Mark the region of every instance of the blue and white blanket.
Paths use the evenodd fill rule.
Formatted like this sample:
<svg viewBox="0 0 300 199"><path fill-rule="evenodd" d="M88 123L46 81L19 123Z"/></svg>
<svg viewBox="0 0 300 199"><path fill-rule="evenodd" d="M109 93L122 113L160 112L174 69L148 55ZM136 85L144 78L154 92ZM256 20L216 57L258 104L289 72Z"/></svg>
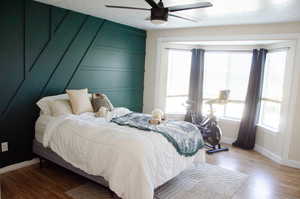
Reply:
<svg viewBox="0 0 300 199"><path fill-rule="evenodd" d="M119 117L111 119L113 120L111 121L119 125L124 125L132 127L151 132L159 133L167 139L176 149L179 154L187 157L195 155L200 148L204 147L204 142L200 131L197 127L192 124L188 122L171 120L165 121L158 125L150 124L149 121L152 117L150 115L139 113L129 113L129 114Z"/></svg>

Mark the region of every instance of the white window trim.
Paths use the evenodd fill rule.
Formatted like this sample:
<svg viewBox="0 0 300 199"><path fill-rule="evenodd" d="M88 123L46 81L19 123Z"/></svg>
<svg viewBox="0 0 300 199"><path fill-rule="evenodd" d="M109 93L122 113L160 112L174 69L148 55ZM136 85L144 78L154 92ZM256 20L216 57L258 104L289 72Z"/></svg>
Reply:
<svg viewBox="0 0 300 199"><path fill-rule="evenodd" d="M268 101L280 104L281 110L280 112L280 116L282 115L283 104L284 90L286 84L289 77L288 73L287 75L289 64L289 55L293 49L293 46L291 42L287 42L289 43L277 44L264 47L270 51L275 52L286 51L286 61L284 70L283 85L283 96L281 100L279 101L273 99L267 98L261 98L260 101ZM259 118L258 125L259 126L262 128L264 128L273 133L279 133L281 128L281 120L284 118L280 117L280 120L278 126L278 128L275 128L271 126L263 124L261 118ZM260 115L258 116L260 117Z"/></svg>
<svg viewBox="0 0 300 199"><path fill-rule="evenodd" d="M167 36L158 37L154 42L156 42L156 53L150 55L155 57L154 68L151 72L153 76L145 79L146 84L150 79L153 84L147 91L145 95L151 99L147 99L147 106L144 106L144 111L148 112L155 108L165 109L161 102L165 100L163 85L166 79L165 75L161 71L166 65L162 65L164 47L166 46L167 42L204 41L220 41L265 40L287 40L291 41L289 45L291 46L289 57L289 63L287 68L288 72L286 74L289 78L287 82L285 82L285 89L283 103L282 117L289 119L283 121L280 127L280 132L276 136L281 142L285 143L280 150L280 157L283 163L289 161L289 154L291 139L297 120L297 113L295 108L297 104L297 98L299 94L300 86L298 84L300 81L300 67L295 67L300 65L300 33L283 33L267 34L259 33L257 34L249 34L211 35L185 35L173 37Z"/></svg>
<svg viewBox="0 0 300 199"><path fill-rule="evenodd" d="M271 134L274 135L278 134L280 132L279 129L276 129L259 123L258 122L257 127L263 129L263 131Z"/></svg>

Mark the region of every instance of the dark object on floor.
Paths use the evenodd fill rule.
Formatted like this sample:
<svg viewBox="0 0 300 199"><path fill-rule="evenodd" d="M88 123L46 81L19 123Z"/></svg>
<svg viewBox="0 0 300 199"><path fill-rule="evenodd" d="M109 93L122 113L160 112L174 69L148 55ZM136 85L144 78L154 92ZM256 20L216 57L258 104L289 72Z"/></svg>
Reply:
<svg viewBox="0 0 300 199"><path fill-rule="evenodd" d="M205 142L205 146L210 149L208 151L207 149L207 154L210 154L223 151L227 151L230 149L221 147L220 140L221 142L222 132L220 128L217 123L216 117L211 115L206 117L202 116L202 114L196 113L195 112L191 114L192 119L192 123L198 127L202 134L203 138Z"/></svg>

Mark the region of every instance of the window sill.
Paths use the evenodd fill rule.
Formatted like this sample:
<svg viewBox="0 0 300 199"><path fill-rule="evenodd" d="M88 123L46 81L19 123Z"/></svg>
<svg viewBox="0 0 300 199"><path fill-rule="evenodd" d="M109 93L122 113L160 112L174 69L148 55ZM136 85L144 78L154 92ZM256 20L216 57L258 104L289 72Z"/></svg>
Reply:
<svg viewBox="0 0 300 199"><path fill-rule="evenodd" d="M226 121L234 123L239 123L242 121L239 119L227 117L220 117L217 119L224 121Z"/></svg>
<svg viewBox="0 0 300 199"><path fill-rule="evenodd" d="M183 118L183 120L186 114L184 113L166 113L167 118L174 118L178 119ZM217 119L222 121L234 123L240 123L240 120L238 119L227 117L217 117Z"/></svg>
<svg viewBox="0 0 300 199"><path fill-rule="evenodd" d="M167 119L180 120L184 120L185 116L185 114L181 113L166 113L166 115Z"/></svg>
<svg viewBox="0 0 300 199"><path fill-rule="evenodd" d="M263 132L268 133L273 135L277 135L279 132L279 130L277 129L275 129L271 127L266 126L261 124L257 124L257 127L261 129L262 129Z"/></svg>

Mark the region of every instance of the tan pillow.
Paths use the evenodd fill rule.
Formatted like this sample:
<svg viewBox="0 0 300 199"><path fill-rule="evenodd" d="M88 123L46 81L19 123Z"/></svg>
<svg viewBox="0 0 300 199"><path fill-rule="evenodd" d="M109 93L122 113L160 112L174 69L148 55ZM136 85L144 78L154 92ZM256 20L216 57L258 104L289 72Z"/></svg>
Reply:
<svg viewBox="0 0 300 199"><path fill-rule="evenodd" d="M108 98L105 94L97 93L93 93L92 96L92 103L94 110L94 112L98 112L101 107L105 107L108 111L112 111L113 109L114 108L112 104Z"/></svg>
<svg viewBox="0 0 300 199"><path fill-rule="evenodd" d="M66 90L66 91L69 96L73 113L78 115L79 114L86 112L93 112L93 108L88 94L88 89L83 89L79 90Z"/></svg>
<svg viewBox="0 0 300 199"><path fill-rule="evenodd" d="M52 115L52 116L56 117L67 114L72 114L72 110L70 102L68 99L58 99L60 100L55 100L50 102L50 107Z"/></svg>

